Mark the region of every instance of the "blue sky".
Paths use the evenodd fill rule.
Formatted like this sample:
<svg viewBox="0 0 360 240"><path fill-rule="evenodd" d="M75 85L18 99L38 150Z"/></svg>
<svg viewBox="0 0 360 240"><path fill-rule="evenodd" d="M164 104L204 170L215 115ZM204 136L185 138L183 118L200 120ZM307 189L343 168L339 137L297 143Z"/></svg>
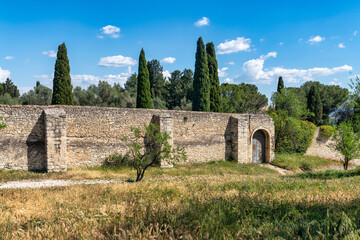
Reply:
<svg viewBox="0 0 360 240"><path fill-rule="evenodd" d="M346 88L353 76L360 73L360 1L314 1L259 1L137 1L6 1L0 0L1 11L0 18L0 82L9 77L20 87L21 92L31 89L37 80L51 88L57 46L63 42L67 45L73 84L85 87L100 80L104 80L123 84L131 73L137 70L137 63L140 50L144 48L147 60L155 59L162 60L165 73L186 68L194 69L196 44L197 38L201 35L205 43L213 41L216 48L221 82L239 83L243 82L256 84L261 92L269 97L276 88L278 76L282 75L286 86L299 86L309 80L319 81L325 84L336 84Z"/></svg>

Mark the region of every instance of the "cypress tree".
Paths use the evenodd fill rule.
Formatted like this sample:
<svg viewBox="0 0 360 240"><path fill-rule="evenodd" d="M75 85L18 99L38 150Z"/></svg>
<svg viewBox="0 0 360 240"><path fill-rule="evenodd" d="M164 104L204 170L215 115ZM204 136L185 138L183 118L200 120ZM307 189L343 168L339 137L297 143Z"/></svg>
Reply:
<svg viewBox="0 0 360 240"><path fill-rule="evenodd" d="M57 59L55 65L55 69L53 83L53 90L52 105L73 105L73 97L71 79L70 75L70 71L69 60L67 54L67 49L64 42L58 46Z"/></svg>
<svg viewBox="0 0 360 240"><path fill-rule="evenodd" d="M284 88L284 83L282 77L283 76L280 76L278 81L277 92L277 93L281 93L281 92Z"/></svg>
<svg viewBox="0 0 360 240"><path fill-rule="evenodd" d="M139 59L138 74L137 92L136 105L137 108L152 108L152 103L151 98L150 87L149 72L147 67L147 63L145 57L145 53L143 49L142 49L140 53Z"/></svg>
<svg viewBox="0 0 360 240"><path fill-rule="evenodd" d="M316 125L318 125L321 123L322 117L322 113L323 109L321 100L320 95L315 86L311 86L307 96L307 107L309 110L311 114L310 118L308 119Z"/></svg>
<svg viewBox="0 0 360 240"><path fill-rule="evenodd" d="M194 88L193 95L193 102L192 109L195 111L210 111L210 103L209 72L207 60L207 56L202 38L200 36L197 42L197 46L194 77L193 90Z"/></svg>
<svg viewBox="0 0 360 240"><path fill-rule="evenodd" d="M209 73L210 91L210 111L213 112L222 112L222 101L220 84L218 74L218 66L216 58L215 48L213 42L210 42L206 44L206 49L208 64Z"/></svg>

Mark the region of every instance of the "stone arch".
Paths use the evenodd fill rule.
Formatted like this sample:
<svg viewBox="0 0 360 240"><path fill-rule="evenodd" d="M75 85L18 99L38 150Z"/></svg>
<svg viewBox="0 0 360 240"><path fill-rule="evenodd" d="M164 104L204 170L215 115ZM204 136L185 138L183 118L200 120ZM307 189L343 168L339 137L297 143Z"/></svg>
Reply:
<svg viewBox="0 0 360 240"><path fill-rule="evenodd" d="M261 128L256 128L252 133L250 139L250 152L251 162L253 162L253 143L255 133L259 132L259 131L264 134L265 140L264 149L263 149L265 152L264 161L263 159L262 163L266 162L267 163L271 161L271 137L270 133L267 129Z"/></svg>

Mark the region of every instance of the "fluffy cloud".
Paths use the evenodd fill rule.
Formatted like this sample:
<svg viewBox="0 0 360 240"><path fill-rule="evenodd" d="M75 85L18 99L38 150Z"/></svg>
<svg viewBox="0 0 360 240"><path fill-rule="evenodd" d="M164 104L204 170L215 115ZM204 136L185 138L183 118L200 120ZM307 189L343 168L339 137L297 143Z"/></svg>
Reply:
<svg viewBox="0 0 360 240"><path fill-rule="evenodd" d="M251 40L243 37L237 37L236 40L225 40L225 42L218 45L217 48L218 49L217 54L228 54L237 52L242 51L247 51L251 48L250 47Z"/></svg>
<svg viewBox="0 0 360 240"><path fill-rule="evenodd" d="M6 60L11 60L15 58L12 56L7 56L3 58Z"/></svg>
<svg viewBox="0 0 360 240"><path fill-rule="evenodd" d="M303 81L309 81L314 80L314 77L327 76L342 72L352 71L352 67L347 65L339 66L341 67L327 68L325 67L321 68L317 67L309 69L288 69L280 67L275 67L268 69L264 69L264 64L265 60L271 57L276 58L277 54L276 52L271 52L266 55L262 55L257 59L253 59L248 61L243 64L243 71L247 79L252 82L256 83L260 83L269 84L276 80L281 75L286 82L296 83Z"/></svg>
<svg viewBox="0 0 360 240"><path fill-rule="evenodd" d="M167 70L166 70L162 72L164 78L167 79L165 78L170 78L171 77L171 73Z"/></svg>
<svg viewBox="0 0 360 240"><path fill-rule="evenodd" d="M222 82L229 83L233 83L233 79L231 78L227 78Z"/></svg>
<svg viewBox="0 0 360 240"><path fill-rule="evenodd" d="M176 61L176 58L170 57L168 57L163 59L162 58L161 62L164 63L172 64L173 63Z"/></svg>
<svg viewBox="0 0 360 240"><path fill-rule="evenodd" d="M50 50L48 51L43 51L42 54L45 55L50 56L48 57L56 58L57 56L57 52L53 51L55 50Z"/></svg>
<svg viewBox="0 0 360 240"><path fill-rule="evenodd" d="M102 35L97 36L97 37L102 39L103 37L104 39L104 35L107 36L111 37L112 38L116 38L120 37L120 28L115 26L110 25L106 25L108 26L103 27L100 29L102 34L104 34Z"/></svg>
<svg viewBox="0 0 360 240"><path fill-rule="evenodd" d="M10 78L10 71L8 70L3 70L0 66L0 82L5 82L7 78Z"/></svg>
<svg viewBox="0 0 360 240"><path fill-rule="evenodd" d="M118 56L110 56L101 58L98 64L98 65L108 67L119 67L132 66L137 64L137 61L133 59L130 57L125 57L121 55L116 55Z"/></svg>
<svg viewBox="0 0 360 240"><path fill-rule="evenodd" d="M312 37L308 40L310 44L313 44L321 42L325 40L325 37L322 37L318 35L314 37Z"/></svg>
<svg viewBox="0 0 360 240"><path fill-rule="evenodd" d="M338 47L341 48L345 48L347 47L343 44L345 43L342 43L338 44Z"/></svg>
<svg viewBox="0 0 360 240"><path fill-rule="evenodd" d="M356 36L358 32L356 29L353 34L353 36Z"/></svg>
<svg viewBox="0 0 360 240"><path fill-rule="evenodd" d="M210 23L210 22L209 18L205 17L204 17L200 19L194 23L196 27L200 27L209 25Z"/></svg>
<svg viewBox="0 0 360 240"><path fill-rule="evenodd" d="M224 68L218 69L218 75L219 77L223 77L227 76L227 72L226 71L230 68L226 67L222 67Z"/></svg>
<svg viewBox="0 0 360 240"><path fill-rule="evenodd" d="M227 63L230 65L235 65L235 62L231 61Z"/></svg>

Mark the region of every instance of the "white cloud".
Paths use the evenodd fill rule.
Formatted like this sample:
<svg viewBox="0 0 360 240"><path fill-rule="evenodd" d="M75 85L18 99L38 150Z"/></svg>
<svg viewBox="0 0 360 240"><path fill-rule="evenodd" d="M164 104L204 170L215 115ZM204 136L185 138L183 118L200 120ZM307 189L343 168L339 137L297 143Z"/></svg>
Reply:
<svg viewBox="0 0 360 240"><path fill-rule="evenodd" d="M347 47L343 44L345 43L342 43L338 44L338 47L341 48L345 48Z"/></svg>
<svg viewBox="0 0 360 240"><path fill-rule="evenodd" d="M119 67L132 66L137 64L137 61L133 59L130 57L125 57L121 55L116 55L118 56L110 56L101 58L98 64L98 65L108 67Z"/></svg>
<svg viewBox="0 0 360 240"><path fill-rule="evenodd" d="M224 68L218 69L218 75L219 77L223 77L227 76L227 72L226 71L230 68L226 67L222 67Z"/></svg>
<svg viewBox="0 0 360 240"><path fill-rule="evenodd" d="M252 82L256 83L260 83L269 84L276 81L279 76L283 77L284 81L292 83L296 83L304 81L309 81L314 80L314 77L327 76L342 72L352 71L352 66L345 65L338 67L330 68L322 67L324 68L317 67L309 69L288 69L281 67L274 67L269 69L265 68L264 70L264 63L266 59L277 56L277 52L271 52L266 55L262 55L257 59L253 59L248 61L243 64L243 71L247 79Z"/></svg>
<svg viewBox="0 0 360 240"><path fill-rule="evenodd" d="M162 58L161 62L164 63L172 64L173 63L176 61L176 58L170 57L168 57L163 59Z"/></svg>
<svg viewBox="0 0 360 240"><path fill-rule="evenodd" d="M18 87L19 91L19 92L21 95L28 92L34 88L32 87Z"/></svg>
<svg viewBox="0 0 360 240"><path fill-rule="evenodd" d="M8 70L3 70L0 66L0 82L5 82L7 78L10 78L10 71Z"/></svg>
<svg viewBox="0 0 360 240"><path fill-rule="evenodd" d="M225 40L225 42L224 43L220 43L217 47L218 50L217 54L228 54L237 52L242 51L249 51L250 47L251 40L243 37L237 37L236 40Z"/></svg>
<svg viewBox="0 0 360 240"><path fill-rule="evenodd" d="M314 37L311 37L308 41L311 43L309 44L313 44L321 42L325 40L325 37L322 37L318 35Z"/></svg>
<svg viewBox="0 0 360 240"><path fill-rule="evenodd" d="M258 41L262 42L265 42L265 38L262 38Z"/></svg>
<svg viewBox="0 0 360 240"><path fill-rule="evenodd" d="M171 73L167 70L166 70L162 72L164 78L167 79L165 78L170 78L171 77Z"/></svg>
<svg viewBox="0 0 360 240"><path fill-rule="evenodd" d="M7 56L3 58L6 60L11 60L15 58L12 56Z"/></svg>
<svg viewBox="0 0 360 240"><path fill-rule="evenodd" d="M357 36L358 31L356 29L353 34L353 36Z"/></svg>
<svg viewBox="0 0 360 240"><path fill-rule="evenodd" d="M235 62L231 61L227 63L230 65L235 65Z"/></svg>
<svg viewBox="0 0 360 240"><path fill-rule="evenodd" d="M45 55L46 55L52 58L56 58L57 56L57 52L53 51L55 50L50 50L48 51L43 51L42 54Z"/></svg>
<svg viewBox="0 0 360 240"><path fill-rule="evenodd" d="M106 26L101 28L101 30L102 34L103 34L112 38L116 38L120 37L120 28L115 26L109 25ZM100 36L96 36L101 39L105 37L101 35L98 35Z"/></svg>
<svg viewBox="0 0 360 240"><path fill-rule="evenodd" d="M194 23L196 27L200 27L209 25L210 23L210 22L209 18L205 17L204 17L200 19Z"/></svg>
<svg viewBox="0 0 360 240"><path fill-rule="evenodd" d="M285 43L282 42L280 42L279 45L281 46Z"/></svg>
<svg viewBox="0 0 360 240"><path fill-rule="evenodd" d="M328 84L333 85L337 86L335 85L339 86L343 84L342 83L338 83L334 81L332 81Z"/></svg>
<svg viewBox="0 0 360 240"><path fill-rule="evenodd" d="M233 79L231 78L227 78L222 82L229 83L233 83Z"/></svg>

